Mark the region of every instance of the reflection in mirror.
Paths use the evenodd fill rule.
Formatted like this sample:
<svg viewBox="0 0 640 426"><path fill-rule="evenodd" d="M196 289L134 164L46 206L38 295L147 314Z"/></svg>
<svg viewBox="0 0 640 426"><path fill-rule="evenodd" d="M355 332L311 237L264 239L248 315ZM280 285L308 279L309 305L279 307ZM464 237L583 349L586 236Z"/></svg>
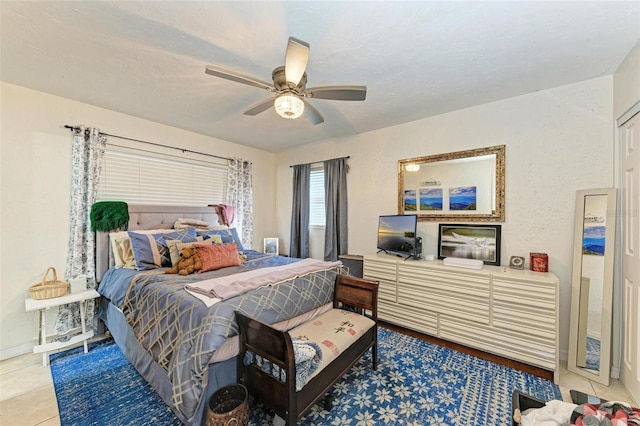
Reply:
<svg viewBox="0 0 640 426"><path fill-rule="evenodd" d="M504 221L505 202L504 197L505 145L400 160L398 174L398 214L417 214L419 220L426 221L431 220Z"/></svg>
<svg viewBox="0 0 640 426"><path fill-rule="evenodd" d="M572 294L571 322L569 356L569 369L608 386L609 379L612 308L613 267L615 228L615 189L578 191L576 203L576 218Z"/></svg>

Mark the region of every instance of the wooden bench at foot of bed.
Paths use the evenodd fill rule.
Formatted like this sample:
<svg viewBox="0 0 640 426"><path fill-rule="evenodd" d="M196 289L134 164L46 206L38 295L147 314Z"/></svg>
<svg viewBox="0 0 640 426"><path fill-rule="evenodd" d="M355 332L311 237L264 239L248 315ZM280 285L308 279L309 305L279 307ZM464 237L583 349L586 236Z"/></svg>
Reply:
<svg viewBox="0 0 640 426"><path fill-rule="evenodd" d="M370 347L372 351L372 368L377 370L377 304L378 282L339 274L336 279L333 305L333 309L289 331L280 331L236 311L236 316L240 331L240 355L238 359L238 375L240 382L246 386L250 394L273 412L285 420L287 425L294 425L313 405L321 400L329 390L360 358ZM322 363L303 388L296 392L296 369L291 336L307 338L322 348ZM278 367L285 373L284 381L275 378L271 373L263 371L253 364L246 366L243 360L246 350ZM338 326L330 325L337 320Z"/></svg>

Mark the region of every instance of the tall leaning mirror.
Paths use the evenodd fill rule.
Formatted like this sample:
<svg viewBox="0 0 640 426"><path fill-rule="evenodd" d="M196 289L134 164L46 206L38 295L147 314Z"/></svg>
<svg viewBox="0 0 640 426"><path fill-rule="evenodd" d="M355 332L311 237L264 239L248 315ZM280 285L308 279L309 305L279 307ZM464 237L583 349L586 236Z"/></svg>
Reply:
<svg viewBox="0 0 640 426"><path fill-rule="evenodd" d="M613 278L616 214L616 190L612 188L577 191L576 202L573 267L568 370L607 386L610 378Z"/></svg>

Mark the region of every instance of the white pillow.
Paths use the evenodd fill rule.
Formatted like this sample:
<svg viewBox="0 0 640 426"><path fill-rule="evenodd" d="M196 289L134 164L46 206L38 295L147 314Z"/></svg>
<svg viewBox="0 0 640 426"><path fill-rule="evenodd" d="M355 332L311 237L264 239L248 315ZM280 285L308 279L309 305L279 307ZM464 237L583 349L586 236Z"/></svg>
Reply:
<svg viewBox="0 0 640 426"><path fill-rule="evenodd" d="M115 232L117 233L110 233L109 236L114 260L116 268L124 268L135 269L135 261L129 237L127 233Z"/></svg>
<svg viewBox="0 0 640 426"><path fill-rule="evenodd" d="M165 240L168 247L171 260L172 267L176 265L176 264L180 258L180 253L183 248L195 246L203 246L215 244L215 241L212 239L203 240L203 237L198 236L199 241L186 243L179 240Z"/></svg>
<svg viewBox="0 0 640 426"><path fill-rule="evenodd" d="M109 237L116 268L121 268L136 269L135 258L134 256L128 231L119 231L115 232L109 233ZM154 230L136 230L131 232L142 234L170 233L176 231L172 229L156 229Z"/></svg>

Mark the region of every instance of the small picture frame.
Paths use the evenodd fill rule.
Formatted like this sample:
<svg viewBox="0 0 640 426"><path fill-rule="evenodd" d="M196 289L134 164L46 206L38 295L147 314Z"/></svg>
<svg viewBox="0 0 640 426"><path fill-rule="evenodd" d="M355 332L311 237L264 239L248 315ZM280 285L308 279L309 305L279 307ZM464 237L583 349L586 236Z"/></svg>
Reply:
<svg viewBox="0 0 640 426"><path fill-rule="evenodd" d="M509 264L509 267L513 269L517 269L521 270L524 269L525 259L524 257L520 256L511 256Z"/></svg>
<svg viewBox="0 0 640 426"><path fill-rule="evenodd" d="M263 248L263 252L267 254L274 255L280 254L279 253L279 247L278 242L279 242L278 238L264 238Z"/></svg>

